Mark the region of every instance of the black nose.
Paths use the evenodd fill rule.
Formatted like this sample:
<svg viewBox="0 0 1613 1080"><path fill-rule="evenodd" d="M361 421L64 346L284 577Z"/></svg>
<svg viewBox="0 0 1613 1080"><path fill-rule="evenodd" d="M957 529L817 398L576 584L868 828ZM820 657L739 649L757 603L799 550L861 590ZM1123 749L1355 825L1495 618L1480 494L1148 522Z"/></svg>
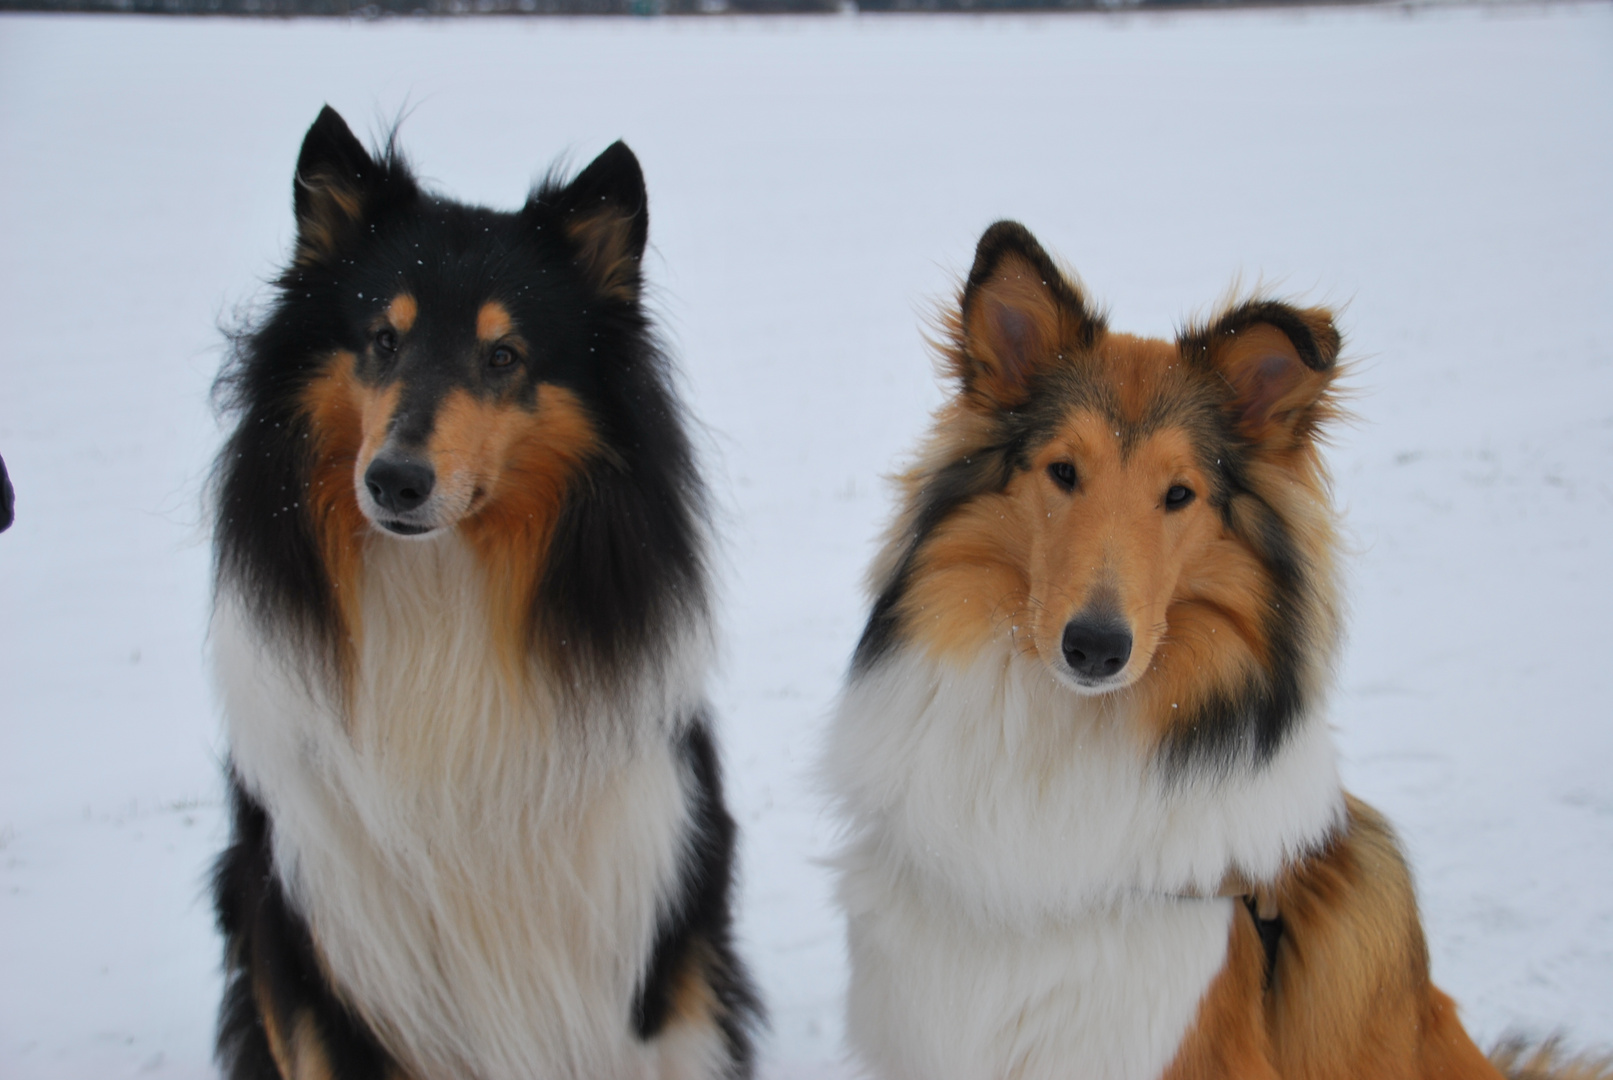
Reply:
<svg viewBox="0 0 1613 1080"><path fill-rule="evenodd" d="M364 474L366 486L377 504L385 510L395 513L405 513L418 507L430 496L434 483L434 470L428 465L411 460L377 456Z"/></svg>
<svg viewBox="0 0 1613 1080"><path fill-rule="evenodd" d="M1062 649L1067 665L1082 679L1096 680L1109 678L1119 673L1127 663L1132 649L1132 637L1128 627L1115 618L1090 619L1078 616L1066 626L1062 640Z"/></svg>

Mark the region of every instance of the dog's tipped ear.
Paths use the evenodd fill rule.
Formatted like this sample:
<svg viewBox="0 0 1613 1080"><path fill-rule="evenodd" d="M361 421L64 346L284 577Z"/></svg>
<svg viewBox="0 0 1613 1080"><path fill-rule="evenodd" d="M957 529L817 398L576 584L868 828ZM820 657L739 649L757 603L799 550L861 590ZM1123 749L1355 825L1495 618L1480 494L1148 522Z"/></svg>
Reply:
<svg viewBox="0 0 1613 1080"><path fill-rule="evenodd" d="M641 282L640 263L648 237L647 191L638 160L625 143L618 141L606 149L562 190L552 197L563 231L574 246L577 265L600 294L630 301L637 298Z"/></svg>
<svg viewBox="0 0 1613 1080"><path fill-rule="evenodd" d="M1337 411L1330 391L1337 374L1341 339L1329 311L1322 308L1301 309L1273 301L1254 301L1237 306L1224 314L1207 330L1189 336L1183 344L1218 375L1231 392L1225 406L1235 429L1253 444L1278 451L1310 440Z"/></svg>
<svg viewBox="0 0 1613 1080"><path fill-rule="evenodd" d="M294 183L294 204L298 226L298 261L317 261L330 257L339 251L364 217L367 203L385 175L385 169L368 153L339 114L327 105L323 108L306 135L300 151Z"/></svg>
<svg viewBox="0 0 1613 1080"><path fill-rule="evenodd" d="M1102 323L1090 313L1080 292L1069 282L1028 230L1016 222L1002 221L991 226L982 236L963 293L954 368L968 394L992 408L1015 408L1029 399L1036 378L1056 362L1065 350L1090 347Z"/></svg>

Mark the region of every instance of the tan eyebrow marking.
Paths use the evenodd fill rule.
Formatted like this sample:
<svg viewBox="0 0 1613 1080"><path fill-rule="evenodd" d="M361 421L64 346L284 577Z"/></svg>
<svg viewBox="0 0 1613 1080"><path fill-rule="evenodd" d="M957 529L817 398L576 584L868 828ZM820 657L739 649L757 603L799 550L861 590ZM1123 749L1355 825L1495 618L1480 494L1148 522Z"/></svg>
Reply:
<svg viewBox="0 0 1613 1080"><path fill-rule="evenodd" d="M387 318L398 332L407 333L411 328L418 315L418 303L410 293L400 293L391 301L386 310Z"/></svg>
<svg viewBox="0 0 1613 1080"><path fill-rule="evenodd" d="M514 328L513 320L505 307L497 301L489 301L481 306L478 312L476 324L476 335L481 342L490 343L499 339L510 333Z"/></svg>

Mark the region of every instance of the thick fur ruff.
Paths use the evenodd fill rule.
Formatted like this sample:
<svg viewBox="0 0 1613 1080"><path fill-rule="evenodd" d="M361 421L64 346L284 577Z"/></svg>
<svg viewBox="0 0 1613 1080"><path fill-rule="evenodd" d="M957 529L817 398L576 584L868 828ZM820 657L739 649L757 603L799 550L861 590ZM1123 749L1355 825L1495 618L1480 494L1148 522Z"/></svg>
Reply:
<svg viewBox="0 0 1613 1080"><path fill-rule="evenodd" d="M1130 734L1127 718L1100 699L1075 698L1034 661L998 649L964 670L904 649L849 686L836 723L830 767L855 815L855 839L842 856L840 899L848 914L854 977L848 1015L853 1040L884 1075L917 1078L1066 1075L1070 1061L1081 1061L1083 1078L1152 1077L1169 1064L1210 980L1225 961L1234 900L1174 900L1170 894L1214 894L1230 865L1273 876L1343 818L1343 800L1324 726L1307 724L1250 784L1229 786L1210 776L1173 780L1153 768Z"/></svg>
<svg viewBox="0 0 1613 1080"><path fill-rule="evenodd" d="M759 1004L729 939L734 826L726 811L703 693L711 642L705 587L703 496L667 372L640 307L638 263L645 237L644 191L636 160L618 143L568 185L548 180L519 215L475 210L423 195L395 153L373 159L328 108L310 131L297 169L298 254L263 325L243 336L221 386L241 419L219 462L214 653L230 748L235 831L215 877L229 980L219 1030L220 1060L230 1078L721 1078L749 1076Z"/></svg>
<svg viewBox="0 0 1613 1080"><path fill-rule="evenodd" d="M1339 338L1328 312L1260 300L1238 304L1169 343L1117 334L1023 227L1004 221L986 231L956 309L941 318L941 365L956 387L903 484L905 499L871 575L873 607L832 727L825 771L847 831L838 867L852 969L847 1028L854 1050L877 1075L895 1078L1071 1077L1117 1080L1224 1078L1500 1078L1461 1028L1452 1003L1432 984L1409 873L1386 823L1342 790L1324 708L1339 635L1333 510L1318 441L1335 417Z"/></svg>
<svg viewBox="0 0 1613 1080"><path fill-rule="evenodd" d="M1118 703L1074 696L1033 659L999 647L961 668L912 648L893 655L847 688L836 719L830 768L852 805L876 812L878 823L853 850L874 863L900 852L923 855L902 869L927 891L938 888L984 923L1037 928L1050 916L1071 915L1145 894L1214 894L1232 866L1256 880L1270 880L1341 823L1345 812L1333 750L1323 723L1310 721L1288 739L1266 767L1233 783L1212 772L1175 777L1156 768L1133 734L1135 723Z"/></svg>

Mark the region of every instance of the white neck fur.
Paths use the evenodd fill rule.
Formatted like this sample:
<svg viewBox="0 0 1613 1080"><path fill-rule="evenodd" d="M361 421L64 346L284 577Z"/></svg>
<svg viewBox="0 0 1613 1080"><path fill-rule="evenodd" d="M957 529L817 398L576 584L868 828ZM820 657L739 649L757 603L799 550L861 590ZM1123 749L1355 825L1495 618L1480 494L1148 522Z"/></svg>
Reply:
<svg viewBox="0 0 1613 1080"><path fill-rule="evenodd" d="M1235 768L1218 777L1163 777L1121 709L1107 699L1082 697L1057 683L1038 662L1002 649L960 668L910 649L887 659L846 688L834 725L826 768L848 826L848 841L838 859L839 899L847 914L851 974L847 1007L848 1040L883 1080L965 1080L1009 1076L1025 1080L1155 1080L1170 1065L1225 957L1235 900L1184 900L1179 893L1213 891L1231 867L1261 880L1322 839L1343 819L1343 800L1329 736L1319 717L1303 717L1267 765Z"/></svg>
<svg viewBox="0 0 1613 1080"><path fill-rule="evenodd" d="M1228 870L1239 869L1251 880L1267 880L1343 822L1344 806L1334 746L1320 716L1301 717L1269 763L1238 765L1222 773L1164 775L1115 699L1080 696L1055 681L1040 662L1003 648L990 650L965 668L935 659L910 646L849 684L834 722L827 773L856 834L875 838L886 856L903 859L987 923L1066 916L1130 893L1213 894Z"/></svg>
<svg viewBox="0 0 1613 1080"><path fill-rule="evenodd" d="M216 665L235 768L272 817L276 871L307 920L338 985L415 1076L513 1080L519 1077L657 1076L652 1050L631 1037L627 1012L675 871L687 822L689 781L668 737L700 701L710 635L688 630L681 655L633 689L580 702L558 698L537 675L522 689L502 672L483 599L483 574L464 541L452 534L425 541L373 540L366 554L360 636L348 711L302 660L265 641L233 597L221 596L214 627Z"/></svg>

